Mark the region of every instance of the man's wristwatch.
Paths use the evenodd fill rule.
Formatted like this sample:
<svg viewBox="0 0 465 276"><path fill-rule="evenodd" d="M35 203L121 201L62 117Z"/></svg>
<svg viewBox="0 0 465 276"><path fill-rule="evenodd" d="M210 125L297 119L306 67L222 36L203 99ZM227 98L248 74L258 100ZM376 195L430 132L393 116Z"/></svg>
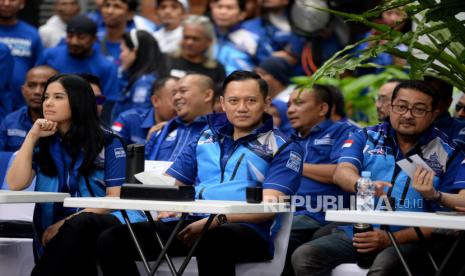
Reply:
<svg viewBox="0 0 465 276"><path fill-rule="evenodd" d="M222 214L220 214L216 216L216 220L218 225L222 225L228 222L227 219L226 215Z"/></svg>

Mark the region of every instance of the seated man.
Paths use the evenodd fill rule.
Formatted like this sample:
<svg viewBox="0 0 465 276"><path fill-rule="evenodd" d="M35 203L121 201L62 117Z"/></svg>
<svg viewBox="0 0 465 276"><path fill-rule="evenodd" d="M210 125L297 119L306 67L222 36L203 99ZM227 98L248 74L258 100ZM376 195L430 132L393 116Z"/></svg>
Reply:
<svg viewBox="0 0 465 276"><path fill-rule="evenodd" d="M233 200L246 201L246 186L257 185L257 180L250 176L261 174L264 178L262 183L264 200L277 202L282 196L294 194L299 187L302 164L302 151L298 144L280 135L279 131L273 130L271 117L264 112L270 103L265 82L255 72L237 71L227 77L223 86L224 94L220 100L226 114L214 114L209 116L210 128L203 132L198 140L190 144L168 170L168 174L176 178L179 185L195 185L197 199L213 200ZM195 252L198 264L199 275L235 275L235 264L243 262L257 262L271 259L273 255L270 249L271 242L270 229L274 214L248 214L246 215L218 215L201 240ZM137 252L126 227L115 227L101 236L99 240L100 264L105 275L138 275L135 263ZM199 215L188 220L168 251L173 256L186 255L207 219ZM138 223L133 225L146 255L152 260L159 254L159 249L153 246L153 229L149 223ZM173 231L176 221L157 221L154 226L164 239Z"/></svg>
<svg viewBox="0 0 465 276"><path fill-rule="evenodd" d="M122 137L127 144L136 143L145 144L149 131L154 125L171 120L176 115L172 100L172 95L176 93L177 84L178 78L172 77L167 77L155 81L151 90L153 93L151 99L153 108L134 108L121 113L112 125L112 129Z"/></svg>
<svg viewBox="0 0 465 276"><path fill-rule="evenodd" d="M181 25L182 21L188 12L189 8L189 2L186 0L160 0L156 1L157 7L156 12L158 17L161 24L159 29L153 33L154 36L157 41L161 51L168 54L173 54L180 50L180 46L182 38L183 29Z"/></svg>
<svg viewBox="0 0 465 276"><path fill-rule="evenodd" d="M410 156L417 154L434 170L433 183L434 188L445 193L455 192L465 187L463 178L455 178L464 155L454 147L446 135L432 125L438 113L439 94L422 81L402 81L393 91L391 102L390 120L373 127L368 127L353 134L344 144L334 178L335 183L348 192L354 192L361 171L370 171L379 193L384 185L384 192L396 200L396 211L408 211L423 212L439 210L441 198L437 193L424 192L425 197L415 190L407 173L400 169L396 162ZM297 275L313 275L330 273L331 269L342 263L355 262L357 252L372 252L376 257L369 271L369 275L394 275L405 272L385 231L377 229L352 235L352 225L312 241L299 247L292 256L293 267ZM390 227L411 269L433 269L423 263L414 262L427 258L423 245L417 242L418 238L413 228L405 227ZM432 229L421 228L422 233L428 238Z"/></svg>
<svg viewBox="0 0 465 276"><path fill-rule="evenodd" d="M214 88L214 83L208 76L197 74L190 74L178 80L178 85L172 99L177 116L169 121L165 126L157 132L153 134L147 142L145 149L145 155L147 160L174 161L184 148L187 145L194 139L196 139L207 124L207 119L205 115L213 112Z"/></svg>
<svg viewBox="0 0 465 276"><path fill-rule="evenodd" d="M0 125L0 151L17 151L21 146L26 136L36 119L41 116L42 108L42 94L47 80L59 72L48 66L37 66L29 70L26 76L25 82L22 87L21 87L24 99L27 105L7 115Z"/></svg>
<svg viewBox="0 0 465 276"><path fill-rule="evenodd" d="M291 262L292 252L301 245L311 240L315 232L327 223L324 216L326 208L335 209L343 203L348 206L349 194L333 183L333 178L342 145L353 128L348 123L334 122L330 119L333 102L331 91L325 86L315 84L312 88L304 89L298 88L292 92L289 100L287 113L292 126L295 131L294 139L301 145L304 151L302 182L297 194L296 205L290 237L286 263L283 275L294 275ZM332 203L328 205L326 199L332 199Z"/></svg>
<svg viewBox="0 0 465 276"><path fill-rule="evenodd" d="M454 118L461 120L464 120L465 118L465 94L463 93L462 93L458 101L455 106L455 109Z"/></svg>

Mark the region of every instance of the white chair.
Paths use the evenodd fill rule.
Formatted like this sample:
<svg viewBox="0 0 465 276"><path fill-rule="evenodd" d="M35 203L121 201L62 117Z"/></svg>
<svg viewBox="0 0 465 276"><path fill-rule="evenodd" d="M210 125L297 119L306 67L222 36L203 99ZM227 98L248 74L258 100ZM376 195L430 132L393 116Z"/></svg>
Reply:
<svg viewBox="0 0 465 276"><path fill-rule="evenodd" d="M0 275L17 276L29 276L34 266L34 261L32 239L28 238L0 238ZM29 222L32 222L35 203L23 203L21 204L0 204L0 220L17 220ZM0 185L3 189L8 190L8 186L4 180L8 168L15 156L2 153L0 156L1 160ZM27 190L34 190L35 183L34 181ZM8 158L8 160L2 159L4 158Z"/></svg>
<svg viewBox="0 0 465 276"><path fill-rule="evenodd" d="M353 263L343 263L345 264L341 264L333 269L331 275L332 276L363 276L367 275L368 271L368 269L364 269L360 268L357 264Z"/></svg>
<svg viewBox="0 0 465 276"><path fill-rule="evenodd" d="M236 275L241 276L271 276L275 275L277 276L281 275L284 267L288 244L292 221L293 213L282 213L277 215L277 219L281 219L281 226L274 239L274 246L275 250L273 260L262 262L246 263L236 264ZM194 276L198 275L196 258L194 256L189 263L183 275L188 276ZM160 276L167 276L171 275L168 265L166 263L162 263L159 268L156 274ZM179 268L185 257L178 257L176 258L172 258L174 267ZM146 272L141 262L137 262L138 267L141 275L145 275Z"/></svg>

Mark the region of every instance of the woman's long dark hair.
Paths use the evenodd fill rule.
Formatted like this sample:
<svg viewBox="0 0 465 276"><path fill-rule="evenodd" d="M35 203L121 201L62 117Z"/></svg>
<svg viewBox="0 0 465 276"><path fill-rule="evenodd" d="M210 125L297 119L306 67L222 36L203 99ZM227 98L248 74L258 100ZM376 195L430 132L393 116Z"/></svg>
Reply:
<svg viewBox="0 0 465 276"><path fill-rule="evenodd" d="M123 35L123 43L131 50L137 48L136 58L133 64L126 70L129 76L129 80L124 92L127 92L134 82L143 75L153 73L159 78L167 76L167 67L164 54L162 53L156 40L151 34L143 30L134 30L137 42L133 41L131 37L131 32L125 33ZM136 47L135 43L139 43Z"/></svg>
<svg viewBox="0 0 465 276"><path fill-rule="evenodd" d="M67 94L71 111L71 123L69 131L62 135L62 140L70 150L72 159L71 166L73 167L79 154L82 152L83 156L83 161L79 169L80 174L88 176L94 169L94 160L101 151L104 145L104 134L100 124L100 120L97 111L96 100L92 89L89 83L80 76L72 74L60 74L52 77L46 83L42 97L42 101L44 101L44 96L48 86L54 82L60 83L64 88ZM43 173L50 176L57 176L57 169L50 153L50 143L53 136L39 138L39 153L37 157L37 162Z"/></svg>

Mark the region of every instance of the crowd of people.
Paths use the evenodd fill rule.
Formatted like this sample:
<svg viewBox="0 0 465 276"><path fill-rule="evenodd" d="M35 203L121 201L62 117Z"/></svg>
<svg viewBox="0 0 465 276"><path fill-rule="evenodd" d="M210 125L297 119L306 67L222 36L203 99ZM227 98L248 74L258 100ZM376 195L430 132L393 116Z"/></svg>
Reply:
<svg viewBox="0 0 465 276"><path fill-rule="evenodd" d="M342 35L350 26L320 11L321 28L306 36L303 29L296 33L291 8L299 3L287 0L210 0L205 15L190 15L188 0L159 0L155 2L158 24L137 14L138 0L96 0L97 10L81 14L78 0L56 0L54 15L38 29L18 19L17 15L27 2L23 0L0 0L0 120L0 151L16 152L7 173L6 182L11 190L23 190L34 182L36 191L66 192L75 197L118 197L125 178L125 145L136 143L145 144L145 160L173 161L166 174L176 179L176 185L194 185L197 199L246 201L246 187L257 184L263 188L263 200L276 202L291 197L295 206L283 275L327 275L340 263L355 262L357 252L370 252L376 256L369 271L370 275L404 274L403 268L385 231L380 229L354 234L351 226L332 223L325 219L324 198L330 198L336 208L349 208L362 172L370 171L378 193L395 199L397 211L432 212L442 210L465 211L465 119L465 95L456 103L454 117L448 111L452 102L453 86L437 78L427 77L423 80L390 79L380 87L375 104L380 124L362 128L345 113L344 95L337 86L316 84L311 87L292 85L291 76L310 72L351 40L371 35L371 31ZM36 203L34 217L36 264L31 275L98 275L98 266L105 275L138 275L136 263L140 256L120 212L112 210L64 208L62 203ZM235 275L236 263L268 261L274 257L273 239L280 219L271 214L217 215L195 251L200 275ZM153 227L138 210L128 213L144 252L150 260L156 259L160 251L153 241L153 228L166 240L178 221L175 213L160 212ZM394 234L413 272L427 275L435 271L420 260L428 258L415 230L409 227L393 227ZM172 256L185 256L207 221L205 214L191 214L184 223L168 253ZM422 228L434 258L440 260L458 233ZM402 7L384 14L380 21L401 31L409 27ZM412 177L402 170L396 162L418 154L431 169L418 167ZM406 63L384 54L372 60L382 65ZM452 259L449 273L459 273L460 258ZM253 1L258 6L259 14L249 7Z"/></svg>

